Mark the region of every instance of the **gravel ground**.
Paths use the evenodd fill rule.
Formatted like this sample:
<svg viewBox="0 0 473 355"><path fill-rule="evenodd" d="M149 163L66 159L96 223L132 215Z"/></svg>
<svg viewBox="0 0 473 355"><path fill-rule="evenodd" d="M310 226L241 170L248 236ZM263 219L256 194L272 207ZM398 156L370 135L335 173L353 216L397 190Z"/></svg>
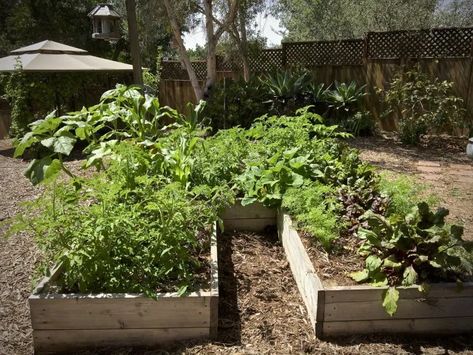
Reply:
<svg viewBox="0 0 473 355"><path fill-rule="evenodd" d="M473 337L423 338L389 337L344 337L326 342L315 339L306 318L305 311L281 249L274 240L274 236L260 236L241 234L231 238L226 236L221 246L222 273L219 336L215 342L200 344L191 343L160 350L119 349L115 354L163 354L167 353L192 354L283 354L294 353L349 354L359 353L368 354L473 354ZM387 170L414 174L434 185L441 198L452 211L452 217L463 221L470 237L473 224L471 208L473 204L472 186L468 176L472 163L462 156L461 147L450 142L440 144L436 149L406 149L391 139L371 138L358 140L352 144L361 149L363 158ZM32 341L27 298L31 289L33 271L40 255L30 237L22 234L13 236L8 239L2 238L7 227L0 225L0 355L32 354ZM11 158L12 151L8 141L0 141L0 220L6 221L18 212L20 203L38 195L40 190L31 186L22 174L28 163ZM418 163L425 160L440 163L441 171L430 175L441 175L441 179L434 180L424 171L419 171ZM467 173L459 180L454 173L457 169L451 164L467 166Z"/></svg>

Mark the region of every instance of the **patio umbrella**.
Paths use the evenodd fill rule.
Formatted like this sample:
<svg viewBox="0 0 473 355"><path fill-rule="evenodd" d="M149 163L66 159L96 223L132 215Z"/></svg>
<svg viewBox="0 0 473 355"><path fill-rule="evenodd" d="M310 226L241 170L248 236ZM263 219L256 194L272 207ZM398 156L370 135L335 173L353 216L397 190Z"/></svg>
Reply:
<svg viewBox="0 0 473 355"><path fill-rule="evenodd" d="M34 44L11 51L9 56L0 59L0 72L11 72L16 70L20 66L24 71L37 72L68 72L99 71L113 72L124 71L133 71L132 65L106 59L90 55L87 51L49 40L45 40Z"/></svg>

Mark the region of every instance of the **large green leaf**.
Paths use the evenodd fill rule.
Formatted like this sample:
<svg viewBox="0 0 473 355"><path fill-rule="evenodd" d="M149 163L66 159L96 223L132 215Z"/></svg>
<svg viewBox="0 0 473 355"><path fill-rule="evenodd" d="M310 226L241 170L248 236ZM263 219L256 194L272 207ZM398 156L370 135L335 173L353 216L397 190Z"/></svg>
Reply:
<svg viewBox="0 0 473 355"><path fill-rule="evenodd" d="M397 310L397 303L399 299L399 291L394 287L388 287L383 293L383 300L382 304L387 313L391 316L393 316Z"/></svg>
<svg viewBox="0 0 473 355"><path fill-rule="evenodd" d="M241 201L242 206L246 206L251 204L257 201L257 198L253 197L251 197L245 196Z"/></svg>
<svg viewBox="0 0 473 355"><path fill-rule="evenodd" d="M418 275L413 266L409 266L404 270L403 275L402 285L406 286L410 286L416 284L418 279Z"/></svg>
<svg viewBox="0 0 473 355"><path fill-rule="evenodd" d="M370 285L374 286L375 287L380 287L385 286L388 284L388 280L386 274L383 272L375 272L374 274L370 274L370 278L371 280Z"/></svg>
<svg viewBox="0 0 473 355"><path fill-rule="evenodd" d="M368 270L365 269L365 270L354 272L349 275L351 278L357 282L362 282L367 280L369 276Z"/></svg>
<svg viewBox="0 0 473 355"><path fill-rule="evenodd" d="M34 186L41 182L47 179L53 178L59 173L62 168L61 162L57 159L53 160L51 156L48 156L41 159L35 159L31 161L24 174L31 181Z"/></svg>
<svg viewBox="0 0 473 355"><path fill-rule="evenodd" d="M19 142L14 152L14 157L16 158L23 155L26 149L30 147L39 140L37 138L33 132L27 132L22 138Z"/></svg>
<svg viewBox="0 0 473 355"><path fill-rule="evenodd" d="M74 147L74 145L76 141L76 139L69 137L65 136L62 136L58 137L52 137L44 139L41 142L42 145L55 152L56 153L66 155L68 156L71 152Z"/></svg>
<svg viewBox="0 0 473 355"><path fill-rule="evenodd" d="M365 262L366 266L366 267L370 273L379 270L383 262L380 258L374 255L371 255L367 257Z"/></svg>

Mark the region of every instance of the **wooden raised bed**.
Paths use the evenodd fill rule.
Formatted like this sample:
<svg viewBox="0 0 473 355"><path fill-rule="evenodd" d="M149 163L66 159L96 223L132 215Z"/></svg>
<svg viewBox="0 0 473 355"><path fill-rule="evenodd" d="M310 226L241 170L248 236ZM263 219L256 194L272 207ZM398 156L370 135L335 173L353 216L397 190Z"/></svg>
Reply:
<svg viewBox="0 0 473 355"><path fill-rule="evenodd" d="M159 344L194 338L205 338L212 337L216 334L218 323L218 264L216 227L211 238L211 283L210 291L199 291L180 297L173 293L159 293L156 300L137 294L56 294L42 293L45 287L60 275L60 269L54 270L50 277L43 278L29 298L35 353L43 353L69 351L84 348L111 346L155 346Z"/></svg>
<svg viewBox="0 0 473 355"><path fill-rule="evenodd" d="M464 333L473 331L473 283L466 283L460 288L454 283L433 284L431 290L427 295L420 292L416 286L399 288L400 294L397 311L393 317L389 316L385 311L381 303L383 288L367 286L350 286L324 287L313 266L297 232L293 227L290 217L284 213L278 213L278 224L279 236L281 240L294 277L307 309L311 323L318 337L358 334L395 333L424 334Z"/></svg>
<svg viewBox="0 0 473 355"><path fill-rule="evenodd" d="M224 210L220 217L223 221L225 231L244 231L259 232L264 230L269 227L275 226L277 222L277 211L274 209L265 207L262 203L257 202L246 206L242 206L240 201L237 201L234 205Z"/></svg>

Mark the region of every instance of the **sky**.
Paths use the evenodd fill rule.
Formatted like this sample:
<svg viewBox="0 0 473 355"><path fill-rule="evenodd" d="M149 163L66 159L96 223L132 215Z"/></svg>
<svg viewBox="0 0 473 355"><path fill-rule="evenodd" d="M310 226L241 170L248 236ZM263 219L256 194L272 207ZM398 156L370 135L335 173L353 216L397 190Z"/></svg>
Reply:
<svg viewBox="0 0 473 355"><path fill-rule="evenodd" d="M259 30L263 37L267 38L267 46L272 47L279 46L282 40L282 36L279 32L284 29L280 26L279 20L271 15L260 14L257 16L256 23L257 29ZM194 49L197 45L204 46L205 44L205 29L203 26L199 26L189 33L184 36L184 41L187 49Z"/></svg>

